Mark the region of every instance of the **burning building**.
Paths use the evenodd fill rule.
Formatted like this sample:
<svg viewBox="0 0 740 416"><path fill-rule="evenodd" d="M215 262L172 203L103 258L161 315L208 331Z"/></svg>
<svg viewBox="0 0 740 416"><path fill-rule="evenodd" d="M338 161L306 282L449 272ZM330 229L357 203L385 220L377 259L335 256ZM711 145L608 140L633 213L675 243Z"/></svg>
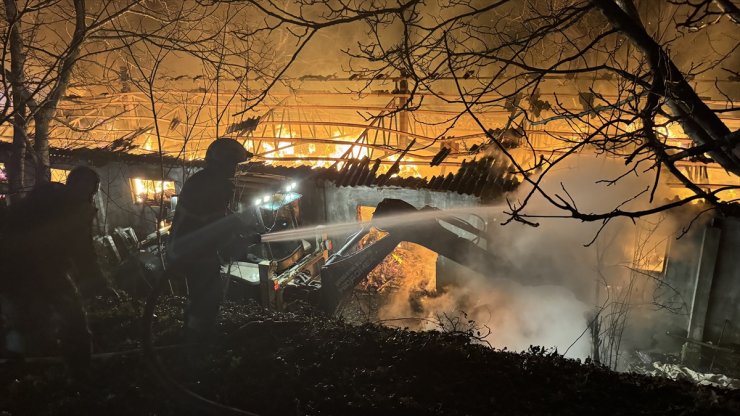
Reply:
<svg viewBox="0 0 740 416"><path fill-rule="evenodd" d="M453 220L454 234L499 260L494 272L536 285L553 282L521 267L527 260L495 256L510 243L495 237L498 222L538 223L521 210L533 196L541 194L560 210L550 216L602 221L623 214L641 188L604 211L584 212L565 183L561 191L543 192L540 180L564 160L594 152L629 163L604 182L650 172L664 209L702 199L723 208L736 201L740 180L728 156L705 140L691 111L681 109L682 102L715 115L712 121L735 133L740 126L734 107L736 73L711 70L668 73L671 82L681 83L680 98L666 94L648 110L646 98L651 95L646 59L633 57L617 29L593 35L593 28L606 26L598 10L587 7L557 16L553 44L546 44L537 31L491 15L514 16L515 5L480 7L473 15L447 21L449 32L424 26L444 6L432 5L408 22L391 13L388 20L365 22L378 45L368 46L366 33L341 36L340 28L329 25L322 44L309 43L312 35L286 30L253 29L239 22L260 23L244 17L252 8L233 9L215 6L198 19L202 24L193 40L175 19L150 17L170 12L163 6L127 18L131 27L157 32L149 37L113 26L115 13L88 27L94 40L75 52L85 54L72 78L55 68L51 78L66 80L62 89L36 80L49 59L35 55L27 62L52 114L37 109L23 115L34 104L20 95L22 77L16 76L3 94L7 116L0 127L0 181L9 200L45 176L62 182L71 167L84 163L97 169L102 178L97 225L100 236L114 235L117 228L132 227L131 239L145 241L165 233L184 181L202 166L205 150L216 137L233 137L255 156L237 174L237 207L271 215L268 226L279 222L273 213L291 207L280 219L290 228L368 221L374 208L387 199L401 199L417 209L428 206L449 210L474 207ZM662 325L686 329L678 335L688 357L697 349L727 353L740 339L737 311L730 309L740 290L735 283L736 220L729 216L696 224L686 238L648 250L645 242L630 244L630 271L672 287L682 306L661 319ZM364 291L383 292L395 287L408 300L409 292L428 294L467 276L445 256L405 241L379 264L359 286ZM309 249L290 247L278 261L298 253L291 263L244 267L255 283L273 282L273 289L284 289L297 278L310 287L310 268L315 272L357 234L348 228L325 235ZM509 48L499 33L514 33L534 43L539 54L522 58L498 53ZM585 62L574 67L551 47L562 38L573 39ZM628 280L604 283L602 290L618 288L624 305L634 296ZM356 42L357 48L326 58L324 49L328 43ZM595 352L614 340L601 342L597 324L605 307L591 319ZM284 306L284 299L260 287L262 303ZM597 287L593 297L578 292L579 301L600 305L606 294ZM289 26L295 24L288 10L267 14ZM367 65L336 71L349 58L366 60ZM636 11L644 16L663 16L644 1ZM548 9L530 11L536 22L548 21ZM300 203L284 200L287 191L300 193ZM112 238L101 243L110 250L121 249ZM111 51L101 51L101 44L118 38ZM306 16L322 16L319 1ZM101 55L111 59L103 65L87 57ZM497 210L475 211L481 206L498 205ZM625 316L629 312L615 308L614 315ZM479 19L501 23L481 26ZM31 130L27 117L36 116Z"/></svg>

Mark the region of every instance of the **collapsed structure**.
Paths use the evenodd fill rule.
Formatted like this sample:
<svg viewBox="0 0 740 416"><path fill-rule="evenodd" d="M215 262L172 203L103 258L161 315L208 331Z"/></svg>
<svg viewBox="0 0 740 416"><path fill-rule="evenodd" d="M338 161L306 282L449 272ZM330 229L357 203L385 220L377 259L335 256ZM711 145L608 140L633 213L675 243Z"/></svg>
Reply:
<svg viewBox="0 0 740 416"><path fill-rule="evenodd" d="M363 219L362 210L373 209L386 199L401 199L417 209L428 206L444 209L490 204L516 189L523 178L514 174L507 157L513 154L521 164L535 164L540 154L558 153L557 140L549 137L581 134L554 119L514 127L505 123L512 110L504 108L486 112L487 124L503 126L485 133L469 119L445 120L456 112L435 101L412 112L404 106L409 95L403 76L382 81L362 102L347 103L328 90L314 90L315 86L352 81L307 78L298 96L276 94L276 101L248 115L218 107L218 97L210 93L180 95L173 91L156 121L167 126L163 135L155 136L153 126L155 118L145 107L144 96L128 91L102 96L68 96L60 108L59 125L51 153L53 179L63 181L66 170L81 163L95 167L102 176L98 223L100 252L111 266L137 255L138 279L159 268L154 250L139 252L160 241L177 206L177 195L185 179L202 166L201 157L210 140L222 134L239 139L259 160L243 166L237 180L239 210L258 210L267 231L357 221ZM674 285L686 306L685 313L669 315L655 331L684 327L686 332L673 335L683 347L685 359L694 364L721 356L736 357L735 345L740 344L740 314L731 307L740 295L737 259L733 256L739 224L730 218L696 225L688 236L664 248L660 269L648 271L667 285ZM259 298L266 305L285 309L284 289L312 287L321 268L336 263L364 236L348 232L326 235L319 234L310 246L264 244L252 265L238 264L224 272L232 276L244 295ZM701 186L710 189L738 180L713 163L699 160L682 162L680 167ZM449 231L460 237L487 235L495 219L463 215L464 227ZM358 274L365 275L378 263L377 258L363 265L348 282L331 282L336 290L358 285ZM438 279L443 280L449 265L445 258L435 258ZM476 239L469 251L489 249L486 239ZM8 160L11 146L2 142L0 164ZM678 145L688 140L667 129L665 134ZM213 109L225 117L213 125L207 117ZM582 95L571 96L574 105L582 104ZM128 281L124 284L147 286L145 281ZM501 144L499 148L489 140L495 136ZM680 184L671 184L679 195L682 191ZM327 302L336 307L338 298ZM452 260L463 261L448 252ZM525 141L531 147L520 149ZM400 239L414 241L411 235Z"/></svg>

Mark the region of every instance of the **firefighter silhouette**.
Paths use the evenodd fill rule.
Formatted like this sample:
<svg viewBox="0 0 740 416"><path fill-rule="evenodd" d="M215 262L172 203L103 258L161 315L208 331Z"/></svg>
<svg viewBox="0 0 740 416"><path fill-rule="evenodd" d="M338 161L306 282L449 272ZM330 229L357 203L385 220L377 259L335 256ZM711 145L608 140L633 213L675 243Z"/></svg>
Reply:
<svg viewBox="0 0 740 416"><path fill-rule="evenodd" d="M229 208L234 195L233 179L238 165L253 156L236 140L225 138L218 138L208 148L206 154L206 167L192 176L185 182L179 195L172 226L171 236L167 251L169 267L186 276L188 291L188 303L185 309L185 325L186 337L191 341L203 341L210 333L217 319L224 288L220 272L225 246L232 241L235 235L245 230L245 226Z"/></svg>
<svg viewBox="0 0 740 416"><path fill-rule="evenodd" d="M92 349L91 335L81 294L89 298L109 289L98 265L93 244L93 220L96 213L93 198L98 190L100 179L95 171L87 167L77 167L70 172L66 184L44 182L33 188L23 200L11 208L2 231L2 273L0 279L2 310L6 323L5 349L12 354L23 355L45 349L43 340L50 342L57 338L62 352L73 372L86 368L90 361Z"/></svg>

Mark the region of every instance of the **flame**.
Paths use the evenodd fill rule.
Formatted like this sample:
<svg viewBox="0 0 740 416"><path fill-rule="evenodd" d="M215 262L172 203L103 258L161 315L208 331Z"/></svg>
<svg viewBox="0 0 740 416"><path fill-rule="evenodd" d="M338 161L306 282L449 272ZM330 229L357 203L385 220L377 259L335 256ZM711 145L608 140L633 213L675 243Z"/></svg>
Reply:
<svg viewBox="0 0 740 416"><path fill-rule="evenodd" d="M432 292L436 290L436 265L437 253L414 243L402 242L395 248L393 252L369 273L367 277L361 284L361 288L377 292L392 290L407 295L414 292Z"/></svg>
<svg viewBox="0 0 740 416"><path fill-rule="evenodd" d="M276 148L268 143L262 143L263 151L263 153L270 157L274 157L274 154L272 154ZM273 160L267 160L266 159L265 164L272 164Z"/></svg>
<svg viewBox="0 0 740 416"><path fill-rule="evenodd" d="M137 203L143 203L147 201L159 201L161 195L166 202L170 197L175 194L175 185L173 181L150 180L138 178L132 178L131 181L133 194Z"/></svg>
<svg viewBox="0 0 740 416"><path fill-rule="evenodd" d="M289 128L283 128L285 127L281 124L277 124L275 128L278 132L276 135L277 138L294 138L298 135L296 133L291 131Z"/></svg>
<svg viewBox="0 0 740 416"><path fill-rule="evenodd" d="M279 151L282 156L291 156L295 155L295 149L292 143L290 142L289 142L282 141L278 142L278 147Z"/></svg>
<svg viewBox="0 0 740 416"><path fill-rule="evenodd" d="M266 159L264 163L269 165L308 166L315 168L328 168L336 164L336 169L342 169L345 163L335 160L345 157L360 159L371 156L369 147L350 144L356 141L358 135L345 133L339 130L334 130L330 137L342 143L326 144L309 143L302 145L289 140L298 137L297 133L280 124L275 126L275 138L282 139L271 143L263 142L261 151L257 152L265 155ZM410 176L423 177L417 166L403 163L416 161L410 157L405 157L399 165L399 171L395 176ZM391 164L381 165L378 173L385 173L390 169ZM396 161L400 155L396 154L385 157L386 161ZM246 149L254 146L249 140L245 145ZM284 157L298 160L279 161Z"/></svg>
<svg viewBox="0 0 740 416"><path fill-rule="evenodd" d="M303 156L296 153L295 148L293 143L288 141L280 141L277 143L277 147L272 145L268 143L262 143L263 152L267 158L272 159L278 159L282 157L286 157ZM270 165L275 164L276 160L266 160L264 163Z"/></svg>
<svg viewBox="0 0 740 416"><path fill-rule="evenodd" d="M409 177L409 176L416 177L420 177L424 176L419 172L417 165L408 164L404 164L404 161L411 162L417 161L411 157L405 157L399 164L399 172L391 176L394 177L400 176ZM390 155L387 159L394 162L397 161L400 155L395 153L394 155ZM381 172L387 172L391 167L390 165L381 170Z"/></svg>
<svg viewBox="0 0 740 416"><path fill-rule="evenodd" d="M379 292L394 290L393 299L397 296L406 296L411 293L422 292L433 292L436 288L436 267L437 253L419 245L407 242L401 242L385 259L372 270L360 285L361 289ZM361 249L386 236L387 232L372 228L369 232L359 243L357 248ZM358 210L358 221L369 221L376 207L360 206Z"/></svg>

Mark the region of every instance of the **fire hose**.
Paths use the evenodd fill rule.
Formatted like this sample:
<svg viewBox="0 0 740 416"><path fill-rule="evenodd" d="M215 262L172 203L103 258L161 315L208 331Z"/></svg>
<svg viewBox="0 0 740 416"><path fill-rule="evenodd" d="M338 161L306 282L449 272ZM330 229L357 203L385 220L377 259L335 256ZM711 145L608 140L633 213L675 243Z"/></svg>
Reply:
<svg viewBox="0 0 740 416"><path fill-rule="evenodd" d="M166 369L155 353L153 342L152 325L155 307L163 289L172 275L173 271L165 270L163 274L154 284L145 304L143 319L144 330L143 337L144 358L149 368L162 385L173 395L186 403L212 414L225 415L258 416L254 413L250 412L210 400L194 392L173 378ZM236 229L243 229L245 222L244 213L235 213L212 223L181 238L176 246L169 253L173 263L187 257L200 247L213 245L217 244L220 237ZM259 242L260 238L259 234L253 234L249 236L252 243Z"/></svg>
<svg viewBox="0 0 740 416"><path fill-rule="evenodd" d="M156 353L153 343L152 325L155 307L163 289L169 280L166 272L155 284L150 293L145 304L143 319L144 330L143 333L143 340L144 358L149 368L161 384L175 397L190 405L194 406L211 414L224 415L255 416L259 416L257 414L210 400L194 392L173 378L166 369Z"/></svg>

